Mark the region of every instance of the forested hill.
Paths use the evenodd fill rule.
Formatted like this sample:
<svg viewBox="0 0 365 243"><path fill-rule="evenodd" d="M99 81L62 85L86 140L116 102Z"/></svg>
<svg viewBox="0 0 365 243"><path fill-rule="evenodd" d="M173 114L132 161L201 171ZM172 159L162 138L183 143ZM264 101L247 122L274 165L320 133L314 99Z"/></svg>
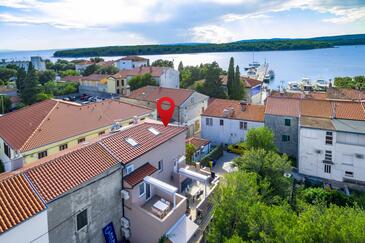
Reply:
<svg viewBox="0 0 365 243"><path fill-rule="evenodd" d="M264 51L287 50L302 50L322 48L328 48L343 45L365 45L365 34L359 34L357 35L348 35L338 36L320 37L304 39L268 39L252 40L218 44L212 44L192 43L188 45L182 44L147 45L125 46L113 46L89 48L84 48L64 50L56 51L54 54L55 57L83 57L106 56L142 55L175 54L191 53L214 52L225 52L248 51Z"/></svg>

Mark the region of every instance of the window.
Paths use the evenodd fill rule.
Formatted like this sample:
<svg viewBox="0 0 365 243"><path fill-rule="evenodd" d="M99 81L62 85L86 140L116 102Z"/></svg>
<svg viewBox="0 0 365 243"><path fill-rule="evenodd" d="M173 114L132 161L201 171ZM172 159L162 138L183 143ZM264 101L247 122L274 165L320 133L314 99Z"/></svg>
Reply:
<svg viewBox="0 0 365 243"><path fill-rule="evenodd" d="M325 161L332 161L332 151L328 150L326 150L325 153Z"/></svg>
<svg viewBox="0 0 365 243"><path fill-rule="evenodd" d="M142 197L145 193L145 183L144 182L140 184L139 187L139 197Z"/></svg>
<svg viewBox="0 0 365 243"><path fill-rule="evenodd" d="M285 126L291 126L291 120L289 119L285 119Z"/></svg>
<svg viewBox="0 0 365 243"><path fill-rule="evenodd" d="M78 140L78 144L85 142L85 138L81 138L79 139Z"/></svg>
<svg viewBox="0 0 365 243"><path fill-rule="evenodd" d="M222 119L220 119L220 126L223 126L224 124L224 120Z"/></svg>
<svg viewBox="0 0 365 243"><path fill-rule="evenodd" d="M131 171L132 173L134 169L134 165L132 164L128 165L125 167L125 175L127 175L131 173Z"/></svg>
<svg viewBox="0 0 365 243"><path fill-rule="evenodd" d="M64 150L68 148L68 144L63 144L59 146L59 151L60 151Z"/></svg>
<svg viewBox="0 0 365 243"><path fill-rule="evenodd" d="M4 144L4 152L7 156L9 159L11 156L11 150L9 146L5 143Z"/></svg>
<svg viewBox="0 0 365 243"><path fill-rule="evenodd" d="M247 122L240 122L240 129L243 130L247 130Z"/></svg>
<svg viewBox="0 0 365 243"><path fill-rule="evenodd" d="M206 125L208 126L212 126L213 124L213 119L211 118L206 118Z"/></svg>
<svg viewBox="0 0 365 243"><path fill-rule="evenodd" d="M325 164L324 167L324 172L330 174L331 172L331 165L327 164Z"/></svg>
<svg viewBox="0 0 365 243"><path fill-rule="evenodd" d="M161 159L158 163L158 169L161 173L163 170L163 162Z"/></svg>
<svg viewBox="0 0 365 243"><path fill-rule="evenodd" d="M77 222L77 231L81 230L83 228L88 225L87 209L86 209L81 212L77 214L76 218Z"/></svg>
<svg viewBox="0 0 365 243"><path fill-rule="evenodd" d="M119 80L117 80L116 85L118 88L120 85L120 84Z"/></svg>
<svg viewBox="0 0 365 243"><path fill-rule="evenodd" d="M100 136L101 136L105 134L105 131L102 131L97 134Z"/></svg>
<svg viewBox="0 0 365 243"><path fill-rule="evenodd" d="M326 136L325 141L326 144L331 145L333 144L333 133L331 132L326 132Z"/></svg>
<svg viewBox="0 0 365 243"><path fill-rule="evenodd" d="M158 134L159 136L160 132L154 128L152 127L148 128L148 130L152 133L157 136Z"/></svg>
<svg viewBox="0 0 365 243"><path fill-rule="evenodd" d="M43 151L38 153L38 159L40 159L47 156L48 154L47 155L47 150Z"/></svg>
<svg viewBox="0 0 365 243"><path fill-rule="evenodd" d="M353 172L349 171L345 171L345 176L349 177L353 177Z"/></svg>
<svg viewBox="0 0 365 243"><path fill-rule="evenodd" d="M290 140L290 136L288 135L282 135L282 141L285 142L289 142Z"/></svg>
<svg viewBox="0 0 365 243"><path fill-rule="evenodd" d="M126 138L125 141L130 144L130 145L134 147L138 145L138 144L134 139L129 137L130 138Z"/></svg>

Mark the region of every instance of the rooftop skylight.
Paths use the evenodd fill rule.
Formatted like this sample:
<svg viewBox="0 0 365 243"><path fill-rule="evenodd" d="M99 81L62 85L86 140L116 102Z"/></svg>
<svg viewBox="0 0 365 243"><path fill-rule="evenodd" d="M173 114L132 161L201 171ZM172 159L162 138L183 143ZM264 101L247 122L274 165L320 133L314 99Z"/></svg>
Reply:
<svg viewBox="0 0 365 243"><path fill-rule="evenodd" d="M148 130L152 133L157 136L158 135L161 133L156 129L152 127L148 128Z"/></svg>
<svg viewBox="0 0 365 243"><path fill-rule="evenodd" d="M126 138L125 141L129 143L130 145L134 147L138 145L138 144L134 139L129 137L130 138Z"/></svg>

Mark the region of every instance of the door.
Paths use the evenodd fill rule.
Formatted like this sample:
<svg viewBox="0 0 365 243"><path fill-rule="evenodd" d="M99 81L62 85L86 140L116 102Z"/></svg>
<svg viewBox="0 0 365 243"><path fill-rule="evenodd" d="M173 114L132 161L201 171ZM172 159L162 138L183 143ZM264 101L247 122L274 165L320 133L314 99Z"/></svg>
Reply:
<svg viewBox="0 0 365 243"><path fill-rule="evenodd" d="M150 184L148 183L146 183L146 200L150 199L151 195L150 188Z"/></svg>

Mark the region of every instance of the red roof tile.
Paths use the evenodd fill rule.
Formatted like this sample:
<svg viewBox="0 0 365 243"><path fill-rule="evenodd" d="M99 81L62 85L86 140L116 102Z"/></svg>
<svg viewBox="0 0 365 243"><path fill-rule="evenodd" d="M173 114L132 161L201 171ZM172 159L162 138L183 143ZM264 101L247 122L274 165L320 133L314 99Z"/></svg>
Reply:
<svg viewBox="0 0 365 243"><path fill-rule="evenodd" d="M245 86L245 88L250 88L254 87L263 83L262 81L246 77L241 76L240 78L241 82L244 82ZM228 76L226 75L220 75L220 77L222 84L226 86L228 81ZM204 81L205 83L205 80Z"/></svg>
<svg viewBox="0 0 365 243"><path fill-rule="evenodd" d="M82 76L66 76L62 78L61 77L61 81L68 82L79 82L81 80Z"/></svg>
<svg viewBox="0 0 365 243"><path fill-rule="evenodd" d="M335 101L337 102L332 102L332 106L334 110L335 116L335 117L339 119L360 120L365 120L365 107L363 103L357 102L350 102L346 101L340 102L342 101Z"/></svg>
<svg viewBox="0 0 365 243"><path fill-rule="evenodd" d="M151 74L152 77L160 77L165 71L166 70L170 68L162 67L155 67L149 66L151 67L139 67L132 69L130 69L122 70L112 76L115 78L125 78L129 76L134 76L143 75L148 73Z"/></svg>
<svg viewBox="0 0 365 243"><path fill-rule="evenodd" d="M148 60L148 59L138 56L128 56L124 57L118 60L125 60L140 61L144 61Z"/></svg>
<svg viewBox="0 0 365 243"><path fill-rule="evenodd" d="M41 196L47 203L49 202L71 189L78 186L96 176L102 173L112 166L116 165L119 162L98 143L94 143L92 144L78 149L49 161L46 160L38 162L38 165L27 169L25 173Z"/></svg>
<svg viewBox="0 0 365 243"><path fill-rule="evenodd" d="M104 138L99 142L104 146L119 159L122 163L126 164L131 161L153 149L172 138L186 131L186 127L169 126L165 127L161 124L149 123L143 123L138 125L122 131L111 136ZM133 146L126 142L126 138L133 138L139 145ZM159 135L155 135L147 129L152 127L161 133Z"/></svg>
<svg viewBox="0 0 365 243"><path fill-rule="evenodd" d="M267 98L265 114L274 115L284 116L288 116L299 117L300 113L300 100L298 99L289 98L277 97L271 97L271 96Z"/></svg>
<svg viewBox="0 0 365 243"><path fill-rule="evenodd" d="M37 195L33 190L23 175L14 175L0 180L0 233L2 233L14 226L31 217L44 210L45 206Z"/></svg>
<svg viewBox="0 0 365 243"><path fill-rule="evenodd" d="M304 116L316 117L325 118L331 118L333 115L331 102L327 100L318 100L304 99L302 100L301 101L301 115Z"/></svg>
<svg viewBox="0 0 365 243"><path fill-rule="evenodd" d="M174 100L175 104L175 105L179 106L193 94L194 92L193 90L183 89L166 88L162 87L154 86L145 86L143 87L138 89L131 92L131 94L127 97L134 99L147 101L151 102L155 102L160 98L166 96L170 97Z"/></svg>
<svg viewBox="0 0 365 243"><path fill-rule="evenodd" d="M209 141L205 139L202 138L192 137L186 140L187 145L188 144L193 144L198 150L201 147L206 145L209 144Z"/></svg>
<svg viewBox="0 0 365 243"><path fill-rule="evenodd" d="M133 187L142 182L145 177L150 175L154 173L157 169L149 163L147 163L143 165L135 170L131 173L125 177L124 176L124 181L128 183L129 185Z"/></svg>
<svg viewBox="0 0 365 243"><path fill-rule="evenodd" d="M265 107L264 105L259 105L247 104L246 110L242 111L241 108L240 101L233 100L219 99L214 99L208 106L206 110L201 114L204 116L209 116L226 118L235 119L255 121L260 122L264 121L264 117ZM224 114L224 110L229 108L233 108L233 114L227 118Z"/></svg>
<svg viewBox="0 0 365 243"><path fill-rule="evenodd" d="M86 81L99 81L110 76L111 75L101 74L91 74L91 75L79 78L81 79L79 80Z"/></svg>
<svg viewBox="0 0 365 243"><path fill-rule="evenodd" d="M110 125L117 120L124 120L150 113L152 111L146 108L115 100L108 100L83 106L67 102L52 100L47 100L0 117L0 135L12 148L17 150L26 151L59 141Z"/></svg>

